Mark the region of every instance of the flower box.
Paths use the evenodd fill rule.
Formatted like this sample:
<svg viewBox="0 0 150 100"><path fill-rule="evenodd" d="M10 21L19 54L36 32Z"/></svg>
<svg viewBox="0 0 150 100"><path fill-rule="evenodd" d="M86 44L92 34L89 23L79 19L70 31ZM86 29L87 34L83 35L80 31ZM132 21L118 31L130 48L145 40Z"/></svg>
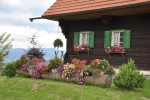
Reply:
<svg viewBox="0 0 150 100"><path fill-rule="evenodd" d="M90 50L88 46L86 45L88 44L84 44L80 45L74 45L73 49L74 47L74 51L75 51L79 54L81 52L87 52L88 56L90 51Z"/></svg>
<svg viewBox="0 0 150 100"><path fill-rule="evenodd" d="M125 49L121 46L115 46L117 47L109 46L111 47L104 48L105 53L108 53L109 55L115 53L120 53L123 57L125 53Z"/></svg>

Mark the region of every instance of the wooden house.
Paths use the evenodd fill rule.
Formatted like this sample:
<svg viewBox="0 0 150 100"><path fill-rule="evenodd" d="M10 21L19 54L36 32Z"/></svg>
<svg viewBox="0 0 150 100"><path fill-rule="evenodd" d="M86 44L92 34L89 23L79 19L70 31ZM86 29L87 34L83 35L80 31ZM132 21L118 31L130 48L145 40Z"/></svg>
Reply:
<svg viewBox="0 0 150 100"><path fill-rule="evenodd" d="M134 59L138 69L150 70L150 0L57 0L40 18L58 21L61 28L62 28L62 32L65 36L67 41L67 47L65 57L65 62L67 63L71 62L72 57L73 58L86 59L89 64L91 60L96 59L107 59L113 66L117 67L122 64L127 62L130 57ZM117 47L121 48L121 51L110 51L110 47L116 49ZM88 46L86 48L82 47L83 44ZM33 20L38 18L30 18ZM75 49L75 45L76 47L78 49Z"/></svg>

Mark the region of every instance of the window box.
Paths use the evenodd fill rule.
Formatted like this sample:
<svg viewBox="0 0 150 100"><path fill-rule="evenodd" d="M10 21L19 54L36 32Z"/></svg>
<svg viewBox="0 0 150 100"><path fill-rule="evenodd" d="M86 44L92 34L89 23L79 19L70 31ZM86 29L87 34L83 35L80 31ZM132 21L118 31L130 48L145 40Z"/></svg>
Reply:
<svg viewBox="0 0 150 100"><path fill-rule="evenodd" d="M104 48L105 53L108 53L109 55L113 53L120 53L123 57L125 53L125 49L121 46L117 46L115 47L111 46L107 48Z"/></svg>
<svg viewBox="0 0 150 100"><path fill-rule="evenodd" d="M74 51L77 51L78 55L79 53L80 52L87 52L89 56L89 52L90 50L89 48L86 43L86 45L83 44L81 45L77 46L79 45L74 45Z"/></svg>

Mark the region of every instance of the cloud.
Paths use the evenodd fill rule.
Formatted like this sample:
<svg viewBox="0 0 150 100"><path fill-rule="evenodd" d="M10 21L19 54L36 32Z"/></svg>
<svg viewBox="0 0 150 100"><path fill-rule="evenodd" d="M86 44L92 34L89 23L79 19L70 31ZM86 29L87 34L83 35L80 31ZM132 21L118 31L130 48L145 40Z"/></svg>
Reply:
<svg viewBox="0 0 150 100"><path fill-rule="evenodd" d="M40 17L46 9L48 9L50 5L51 5L57 0L44 0L40 1L34 0L0 0L0 16L1 14L0 19L1 24L5 24L23 26L29 26L33 27L35 26L41 28L41 25L40 24L36 24L36 26L33 22L32 25L29 20L29 18L38 17ZM44 28L48 31L50 31L50 29L45 26L43 25L48 25L47 27L53 27L54 24L55 23L48 20L44 20L46 21L42 21L42 23L41 23ZM41 22L39 21L35 21L36 23Z"/></svg>
<svg viewBox="0 0 150 100"><path fill-rule="evenodd" d="M33 34L38 33L39 35L39 43L45 47L53 47L53 44L52 46L54 39L55 39L59 37L60 38L63 40L64 44L66 44L66 41L64 36L63 36L61 32L58 37L58 23L57 22L44 19L34 20L35 21L31 23L29 20L29 18L38 17L42 15L44 11L45 11L57 0L0 0L0 34L4 32L10 33L14 39L13 43L13 47L19 47L26 48L30 45L29 44L27 40L27 37L31 37ZM65 49L65 48L66 47L62 48Z"/></svg>
<svg viewBox="0 0 150 100"><path fill-rule="evenodd" d="M32 35L37 33L38 38L37 39L39 44L43 46L41 47L49 48L53 48L53 41L57 38L63 39L62 40L65 45L66 43L66 42L65 38L62 33L50 33L44 30L40 30L28 27L17 26L7 25L0 25L0 31L1 33L8 32L6 33L11 34L11 38L15 39L14 40L12 43L14 48L29 48L27 47L31 46L28 40L28 37L29 39ZM65 50L66 46L64 45L65 46L61 49ZM8 29L10 30L7 30Z"/></svg>
<svg viewBox="0 0 150 100"><path fill-rule="evenodd" d="M0 9L1 13L2 11L5 12L15 13L14 12L22 13L20 12L25 13L30 12L34 14L34 15L38 15L42 14L45 10L49 8L49 6L53 4L56 0L37 0L39 1L35 0L0 0L0 5L1 3Z"/></svg>

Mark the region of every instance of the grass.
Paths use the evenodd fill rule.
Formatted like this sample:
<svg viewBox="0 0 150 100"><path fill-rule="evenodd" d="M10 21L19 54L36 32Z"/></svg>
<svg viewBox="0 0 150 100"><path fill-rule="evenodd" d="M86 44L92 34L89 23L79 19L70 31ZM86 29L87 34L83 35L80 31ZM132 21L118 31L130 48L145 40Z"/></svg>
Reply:
<svg viewBox="0 0 150 100"><path fill-rule="evenodd" d="M145 83L145 87L142 89L136 89L131 91L127 90L122 90L118 88L114 87L106 88L98 86L86 85L78 85L71 83L56 81L45 79L36 79L28 78L16 77L10 78L4 77L0 77L0 100L150 100L150 80L147 80Z"/></svg>

